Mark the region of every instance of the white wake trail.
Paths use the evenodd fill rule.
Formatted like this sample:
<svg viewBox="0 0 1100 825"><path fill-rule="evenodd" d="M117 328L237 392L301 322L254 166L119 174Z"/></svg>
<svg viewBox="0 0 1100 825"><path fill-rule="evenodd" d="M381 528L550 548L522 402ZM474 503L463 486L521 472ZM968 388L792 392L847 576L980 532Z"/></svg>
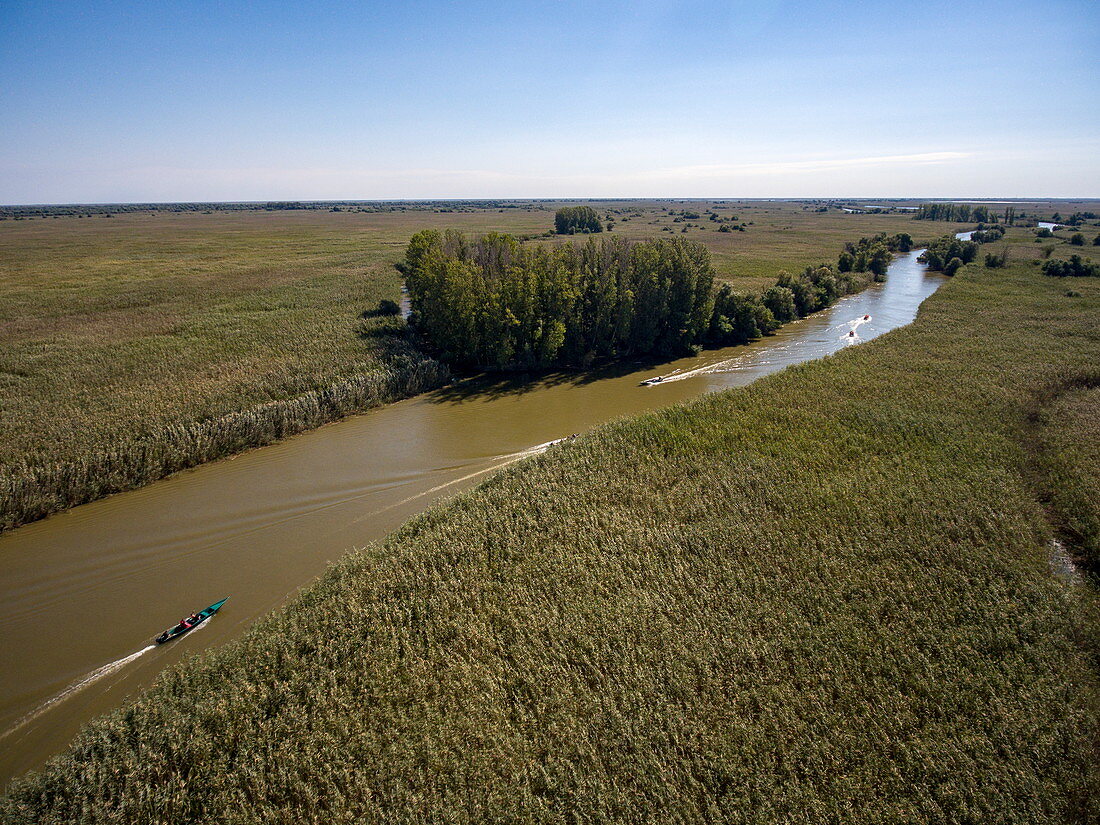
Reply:
<svg viewBox="0 0 1100 825"><path fill-rule="evenodd" d="M157 647L154 643L134 653L103 666L90 673L49 699L33 711L28 714L7 731L0 735L0 741L33 721L52 707L99 680L119 670ZM199 629L209 621L209 619L194 629Z"/></svg>
<svg viewBox="0 0 1100 825"><path fill-rule="evenodd" d="M109 663L93 671L67 687L21 719L12 727L0 735L0 741L32 722L52 707L64 701L73 695L94 683L116 672L137 659L155 649L157 645L151 644L129 655ZM212 615L190 630L186 635L192 635L202 630L214 619Z"/></svg>
<svg viewBox="0 0 1100 825"><path fill-rule="evenodd" d="M858 318L833 327L834 330L846 330L841 338L848 345L859 343L861 339L858 333L859 328L872 320L870 315L865 315Z"/></svg>
<svg viewBox="0 0 1100 825"><path fill-rule="evenodd" d="M665 384L701 376L737 372L741 367L741 363L753 357L759 358L759 353L746 353L728 359L685 371L678 370L660 377L661 380L653 385ZM781 347L776 347L775 351L779 351Z"/></svg>
<svg viewBox="0 0 1100 825"><path fill-rule="evenodd" d="M858 330L862 326L867 323L870 323L872 319L870 315L865 315L856 319L842 323L832 329L849 331L853 332Z"/></svg>
<svg viewBox="0 0 1100 825"><path fill-rule="evenodd" d="M354 519L351 523L357 523L424 497L435 494L455 485L500 469L528 457L543 453L551 447L560 443L571 440L574 436L568 436L537 445L517 452L496 457L493 464L489 466L454 479L442 483Z"/></svg>

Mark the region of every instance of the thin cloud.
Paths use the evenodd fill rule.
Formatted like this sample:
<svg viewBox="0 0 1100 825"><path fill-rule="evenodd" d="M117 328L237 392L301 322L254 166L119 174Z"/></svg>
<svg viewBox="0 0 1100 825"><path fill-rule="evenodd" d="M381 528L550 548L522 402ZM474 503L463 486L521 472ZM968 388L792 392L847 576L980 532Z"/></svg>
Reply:
<svg viewBox="0 0 1100 825"><path fill-rule="evenodd" d="M753 174L773 174L800 173L841 169L855 169L885 166L935 165L972 158L975 153L954 151L941 151L912 154L805 160L754 162L730 164L697 165L657 170L652 174L673 177L708 177Z"/></svg>

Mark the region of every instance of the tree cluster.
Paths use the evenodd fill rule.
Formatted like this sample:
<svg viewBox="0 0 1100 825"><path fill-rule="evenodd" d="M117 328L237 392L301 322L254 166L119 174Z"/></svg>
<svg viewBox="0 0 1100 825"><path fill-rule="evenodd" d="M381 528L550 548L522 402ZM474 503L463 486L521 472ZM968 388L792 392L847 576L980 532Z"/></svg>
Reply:
<svg viewBox="0 0 1100 825"><path fill-rule="evenodd" d="M1100 277L1100 264L1094 263L1087 259L1083 259L1080 255L1074 254L1067 262L1053 259L1045 261L1042 266L1042 271L1044 275L1055 277Z"/></svg>
<svg viewBox="0 0 1100 825"><path fill-rule="evenodd" d="M935 220L961 222L975 222L994 223L998 221L998 216L990 210L989 206L980 205L943 203L921 204L914 215L914 220Z"/></svg>
<svg viewBox="0 0 1100 825"><path fill-rule="evenodd" d="M980 244L973 241L965 241L950 235L945 235L930 244L917 260L933 271L939 271L946 275L953 276L961 266L971 262L976 258Z"/></svg>
<svg viewBox="0 0 1100 825"><path fill-rule="evenodd" d="M413 236L400 269L405 275L413 313L412 322L451 363L469 367L519 369L590 365L595 359L649 354L664 356L685 353L706 335L713 306L713 271L708 251L702 245L671 238L632 244L617 238L577 245L523 247L509 235L491 234L469 243L458 232L427 230Z"/></svg>
<svg viewBox="0 0 1100 825"><path fill-rule="evenodd" d="M599 216L593 208L589 206L563 207L555 212L555 230L557 234L598 233L604 231Z"/></svg>
<svg viewBox="0 0 1100 825"><path fill-rule="evenodd" d="M857 243L847 243L844 250L839 256L837 268L841 273L852 272L872 272L878 279L883 278L894 253L911 251L913 241L908 233L900 233L889 236L882 233L871 238L861 238Z"/></svg>
<svg viewBox="0 0 1100 825"><path fill-rule="evenodd" d="M666 357L697 352L702 345L724 346L745 343L772 333L782 324L827 307L841 296L865 286L871 277L826 266L810 267L800 274L780 273L777 283L760 295L735 293L728 284L716 290L710 254L702 244L672 237L632 243L618 238L555 247L523 246L510 235L491 234L471 242L455 231L425 230L414 235L398 268L405 276L412 309L411 323L452 364L473 368L503 369L584 368L598 360L647 355Z"/></svg>
<svg viewBox="0 0 1100 825"><path fill-rule="evenodd" d="M829 306L842 296L857 291L871 281L881 282L885 280L885 275L873 275L870 279L860 276L856 273L844 273L825 265L814 267L807 267L800 275L780 272L775 288L786 289L791 292L795 311L794 315L783 318L784 321L806 316ZM772 290L768 290L765 294L764 299L769 307L773 306L768 297Z"/></svg>
<svg viewBox="0 0 1100 825"><path fill-rule="evenodd" d="M998 225L988 226L980 224L976 230L971 233L971 240L977 243L982 244L994 242L1001 240L1005 233L1004 227Z"/></svg>
<svg viewBox="0 0 1100 825"><path fill-rule="evenodd" d="M1075 212L1064 222L1070 226L1079 226L1087 220L1095 220L1099 217L1096 213L1086 211L1082 212Z"/></svg>

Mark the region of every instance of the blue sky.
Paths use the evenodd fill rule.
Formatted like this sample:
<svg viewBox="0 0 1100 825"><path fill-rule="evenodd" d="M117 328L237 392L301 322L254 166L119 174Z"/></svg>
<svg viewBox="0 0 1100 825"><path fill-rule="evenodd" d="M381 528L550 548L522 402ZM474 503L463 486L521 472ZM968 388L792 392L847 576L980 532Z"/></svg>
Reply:
<svg viewBox="0 0 1100 825"><path fill-rule="evenodd" d="M1100 197L1100 4L1092 0L970 2L635 2L179 3L0 2L0 203L474 197L592 197L1003 196Z"/></svg>

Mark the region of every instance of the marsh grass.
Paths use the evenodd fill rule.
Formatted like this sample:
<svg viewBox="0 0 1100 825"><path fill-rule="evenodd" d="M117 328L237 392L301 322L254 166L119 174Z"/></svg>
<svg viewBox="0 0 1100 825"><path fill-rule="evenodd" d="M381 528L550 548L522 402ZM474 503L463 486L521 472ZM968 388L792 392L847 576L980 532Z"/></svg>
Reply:
<svg viewBox="0 0 1100 825"><path fill-rule="evenodd" d="M1043 475L1042 490L1056 521L1081 565L1096 584L1100 584L1100 368L1091 373L1074 376L1049 394L1037 414L1036 452Z"/></svg>
<svg viewBox="0 0 1100 825"><path fill-rule="evenodd" d="M167 672L142 699L87 726L68 752L11 788L0 809L9 822L656 822L1037 823L1097 820L1097 676L1088 620L1095 594L1052 578L1045 553L1052 531L1027 474L1035 397L1055 381L1092 370L1100 357L1100 285L1085 278L1073 300L1026 262L995 271L968 265L926 302L914 324L858 347L680 407L612 424L503 471L476 489L409 522L383 544L355 553L241 640Z"/></svg>

